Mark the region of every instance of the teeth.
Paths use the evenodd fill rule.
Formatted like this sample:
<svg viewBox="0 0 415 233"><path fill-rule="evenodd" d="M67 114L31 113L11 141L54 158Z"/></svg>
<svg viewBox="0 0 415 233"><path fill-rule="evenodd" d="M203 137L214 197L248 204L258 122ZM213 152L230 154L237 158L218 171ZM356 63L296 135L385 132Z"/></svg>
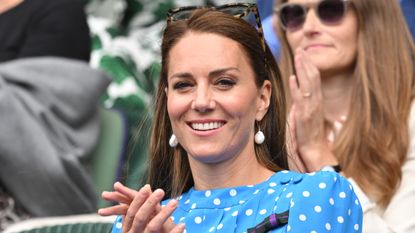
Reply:
<svg viewBox="0 0 415 233"><path fill-rule="evenodd" d="M192 123L192 128L196 130L202 130L206 131L207 130L211 130L216 129L222 126L223 126L224 123L220 122L211 122L209 123Z"/></svg>

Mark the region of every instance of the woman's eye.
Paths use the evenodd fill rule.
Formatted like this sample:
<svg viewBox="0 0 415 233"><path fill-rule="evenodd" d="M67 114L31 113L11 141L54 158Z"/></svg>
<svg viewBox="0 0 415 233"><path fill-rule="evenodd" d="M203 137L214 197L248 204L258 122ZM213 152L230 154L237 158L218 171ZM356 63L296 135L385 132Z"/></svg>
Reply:
<svg viewBox="0 0 415 233"><path fill-rule="evenodd" d="M184 89L191 86L192 85L188 82L178 82L173 85L173 89L178 90Z"/></svg>
<svg viewBox="0 0 415 233"><path fill-rule="evenodd" d="M217 81L217 85L221 86L222 87L233 87L231 86L235 85L236 82L234 80L228 79L221 79Z"/></svg>

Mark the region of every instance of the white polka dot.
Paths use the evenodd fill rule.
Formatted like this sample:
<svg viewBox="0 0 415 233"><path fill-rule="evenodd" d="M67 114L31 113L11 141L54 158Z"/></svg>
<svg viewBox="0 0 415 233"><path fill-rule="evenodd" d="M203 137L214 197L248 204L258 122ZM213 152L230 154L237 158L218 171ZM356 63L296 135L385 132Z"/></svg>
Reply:
<svg viewBox="0 0 415 233"><path fill-rule="evenodd" d="M220 205L221 202L219 198L215 198L213 202L215 205Z"/></svg>
<svg viewBox="0 0 415 233"><path fill-rule="evenodd" d="M235 189L231 189L229 192L229 195L233 197L237 195L237 191Z"/></svg>
<svg viewBox="0 0 415 233"><path fill-rule="evenodd" d="M182 217L178 220L181 222L183 222L183 221L185 218L186 217Z"/></svg>
<svg viewBox="0 0 415 233"><path fill-rule="evenodd" d="M340 192L339 195L339 197L343 199L346 198L346 193L344 192Z"/></svg>
<svg viewBox="0 0 415 233"><path fill-rule="evenodd" d="M324 183L320 183L319 186L320 189L322 189L326 188L327 185Z"/></svg>
<svg viewBox="0 0 415 233"><path fill-rule="evenodd" d="M211 195L211 191L209 190L208 189L205 193L205 197L210 197Z"/></svg>
<svg viewBox="0 0 415 233"><path fill-rule="evenodd" d="M323 210L322 209L321 207L317 205L317 206L314 207L314 211L318 213L319 213Z"/></svg>
<svg viewBox="0 0 415 233"><path fill-rule="evenodd" d="M272 182L268 185L271 187L275 187L277 184L274 182Z"/></svg>
<svg viewBox="0 0 415 233"><path fill-rule="evenodd" d="M314 231L309 232L312 233L317 233L317 232L313 230Z"/></svg>
<svg viewBox="0 0 415 233"><path fill-rule="evenodd" d="M221 222L217 227L218 231L219 230L223 228L223 224Z"/></svg>
<svg viewBox="0 0 415 233"><path fill-rule="evenodd" d="M287 227L287 232L290 231L291 231L291 226L289 224Z"/></svg>
<svg viewBox="0 0 415 233"><path fill-rule="evenodd" d="M246 187L247 187L251 188L255 186L253 185L247 185Z"/></svg>
<svg viewBox="0 0 415 233"><path fill-rule="evenodd" d="M234 211L232 214L233 217L236 217L238 215L238 211Z"/></svg>
<svg viewBox="0 0 415 233"><path fill-rule="evenodd" d="M317 173L314 172L310 172L312 173L307 173L307 175L312 176L313 176Z"/></svg>
<svg viewBox="0 0 415 233"><path fill-rule="evenodd" d="M291 192L287 194L286 197L287 198L291 198L293 194L292 192Z"/></svg>
<svg viewBox="0 0 415 233"><path fill-rule="evenodd" d="M223 209L225 210L223 211L228 211L232 208L228 207Z"/></svg>
<svg viewBox="0 0 415 233"><path fill-rule="evenodd" d="M350 217L351 213L351 209L348 209L348 213L347 213Z"/></svg>
<svg viewBox="0 0 415 233"><path fill-rule="evenodd" d="M277 207L278 206L274 206L273 210L276 211Z"/></svg>
<svg viewBox="0 0 415 233"><path fill-rule="evenodd" d="M309 191L305 191L301 194L305 197L309 197L310 196L310 192Z"/></svg>
<svg viewBox="0 0 415 233"><path fill-rule="evenodd" d="M180 200L184 197L182 196L183 195L179 196L178 200Z"/></svg>
<svg viewBox="0 0 415 233"><path fill-rule="evenodd" d="M339 223L343 223L344 222L344 218L342 216L338 216L337 219L337 220Z"/></svg>
<svg viewBox="0 0 415 233"><path fill-rule="evenodd" d="M188 230L184 229L183 233L187 233L187 231Z"/></svg>
<svg viewBox="0 0 415 233"><path fill-rule="evenodd" d="M247 209L249 210L246 210L245 214L248 216L251 216L253 212L253 210L251 209Z"/></svg>
<svg viewBox="0 0 415 233"><path fill-rule="evenodd" d="M263 209L259 211L259 214L262 215L266 214L267 210L265 209Z"/></svg>
<svg viewBox="0 0 415 233"><path fill-rule="evenodd" d="M195 217L194 221L196 224L200 224L202 222L202 218L198 216L196 217Z"/></svg>
<svg viewBox="0 0 415 233"><path fill-rule="evenodd" d="M300 214L299 217L300 221L304 221L303 222L307 220L306 216L304 214Z"/></svg>
<svg viewBox="0 0 415 233"><path fill-rule="evenodd" d="M275 199L275 201L278 201L279 200L279 196L278 195Z"/></svg>
<svg viewBox="0 0 415 233"><path fill-rule="evenodd" d="M215 228L216 227L211 227L209 230L209 232L213 232Z"/></svg>
<svg viewBox="0 0 415 233"><path fill-rule="evenodd" d="M283 190L281 191L285 192L287 188L283 188Z"/></svg>
<svg viewBox="0 0 415 233"><path fill-rule="evenodd" d="M349 189L352 190L353 190L353 188L351 184L349 184Z"/></svg>
<svg viewBox="0 0 415 233"><path fill-rule="evenodd" d="M187 200L183 203L188 204L190 203L190 199Z"/></svg>
<svg viewBox="0 0 415 233"><path fill-rule="evenodd" d="M326 223L325 226L325 227L327 230L331 230L331 226L330 223Z"/></svg>
<svg viewBox="0 0 415 233"><path fill-rule="evenodd" d="M173 222L175 220L174 216L170 216L170 218Z"/></svg>
<svg viewBox="0 0 415 233"><path fill-rule="evenodd" d="M253 194L255 195L259 193L259 192L258 188Z"/></svg>
<svg viewBox="0 0 415 233"><path fill-rule="evenodd" d="M334 182L338 181L337 180L337 177L334 177Z"/></svg>
<svg viewBox="0 0 415 233"><path fill-rule="evenodd" d="M292 208L295 204L293 200L290 200L290 207Z"/></svg>
<svg viewBox="0 0 415 233"><path fill-rule="evenodd" d="M273 189L268 189L267 193L270 194L274 193L276 191Z"/></svg>
<svg viewBox="0 0 415 233"><path fill-rule="evenodd" d="M118 222L117 224L116 222L116 227L117 229L121 229L122 227L122 223Z"/></svg>
<svg viewBox="0 0 415 233"><path fill-rule="evenodd" d="M331 198L330 197L329 202L331 205L334 205L334 200L335 199Z"/></svg>
<svg viewBox="0 0 415 233"><path fill-rule="evenodd" d="M193 203L191 207L191 209L195 209L196 207L196 203Z"/></svg>
<svg viewBox="0 0 415 233"><path fill-rule="evenodd" d="M290 171L284 170L280 172L287 174L285 173L287 173Z"/></svg>
<svg viewBox="0 0 415 233"><path fill-rule="evenodd" d="M357 205L359 205L359 202L356 198L355 203Z"/></svg>
<svg viewBox="0 0 415 233"><path fill-rule="evenodd" d="M244 202L246 201L242 200L238 202L240 203L238 204L241 204L246 203Z"/></svg>
<svg viewBox="0 0 415 233"><path fill-rule="evenodd" d="M354 227L354 228L357 232L359 229L359 224L355 224Z"/></svg>

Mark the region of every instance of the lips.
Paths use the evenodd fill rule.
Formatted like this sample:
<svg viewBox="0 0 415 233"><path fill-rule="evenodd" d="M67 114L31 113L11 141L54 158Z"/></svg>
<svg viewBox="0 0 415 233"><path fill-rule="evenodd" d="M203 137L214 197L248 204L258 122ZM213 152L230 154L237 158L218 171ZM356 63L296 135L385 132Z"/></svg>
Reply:
<svg viewBox="0 0 415 233"><path fill-rule="evenodd" d="M192 129L200 131L204 131L213 130L221 127L225 124L224 122L216 121L215 122L211 122L197 123L191 123L190 125Z"/></svg>

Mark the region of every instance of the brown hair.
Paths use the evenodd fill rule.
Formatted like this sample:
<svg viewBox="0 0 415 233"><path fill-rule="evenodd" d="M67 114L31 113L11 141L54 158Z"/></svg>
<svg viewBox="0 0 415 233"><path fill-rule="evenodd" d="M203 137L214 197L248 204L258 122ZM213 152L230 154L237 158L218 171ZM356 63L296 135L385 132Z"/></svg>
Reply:
<svg viewBox="0 0 415 233"><path fill-rule="evenodd" d="M402 175L401 167L405 161L409 143L408 120L414 89L414 45L397 1L383 0L352 0L352 6L357 16L359 28L358 41L358 51L354 73L356 80L354 87L348 119L334 144L333 151L343 168L346 175L353 178L365 192L382 206L386 206L390 201L400 183ZM283 76L288 78L294 72L293 53L290 49L285 33L279 25L278 32L280 37L282 50L281 64ZM278 4L288 1L282 0ZM362 171L366 172L363 176Z"/></svg>
<svg viewBox="0 0 415 233"><path fill-rule="evenodd" d="M168 24L164 32L161 49L162 57L162 68L156 96L155 107L149 155L149 184L154 188L163 188L166 193L166 197L176 197L194 185L186 151L179 145L175 148L169 148L168 141L172 133L172 129L167 110L167 98L164 90L167 86L167 76L170 50L189 32L214 33L231 39L238 42L248 58L256 76L256 83L259 88L265 80L271 80L272 92L269 109L259 124L265 135L267 141L260 145L256 145L255 150L258 161L267 168L276 171L287 167L285 144L286 109L285 100L285 94L283 90L283 82L277 65L268 47L264 53L259 35L256 29L243 20L227 14L212 10L196 10L188 20L175 21Z"/></svg>

